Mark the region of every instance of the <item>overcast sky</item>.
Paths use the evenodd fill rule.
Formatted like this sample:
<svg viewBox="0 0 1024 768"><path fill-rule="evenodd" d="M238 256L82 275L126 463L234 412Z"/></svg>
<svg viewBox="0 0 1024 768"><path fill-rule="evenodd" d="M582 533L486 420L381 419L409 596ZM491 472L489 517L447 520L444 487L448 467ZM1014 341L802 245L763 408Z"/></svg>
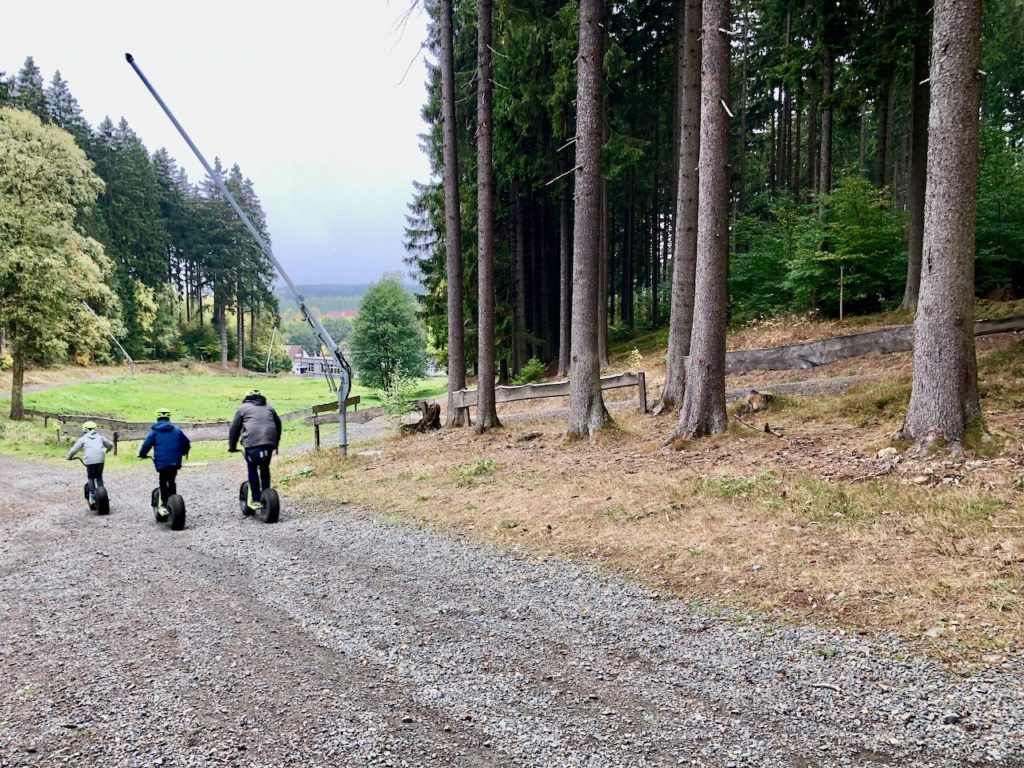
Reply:
<svg viewBox="0 0 1024 768"><path fill-rule="evenodd" d="M13 75L32 54L47 83L58 68L93 126L109 115L116 123L123 115L151 152L165 146L197 182L202 168L123 57L129 52L210 162L218 155L228 165L237 162L252 181L266 211L275 253L296 283L352 283L376 280L386 271L402 269L404 219L414 180L426 181L430 170L417 136L426 130L419 113L425 99L423 43L427 19L419 8L400 24L413 0L353 0L272 2L267 4L187 0L159 4L108 0L41 0L5 4L0 32L0 70Z"/></svg>

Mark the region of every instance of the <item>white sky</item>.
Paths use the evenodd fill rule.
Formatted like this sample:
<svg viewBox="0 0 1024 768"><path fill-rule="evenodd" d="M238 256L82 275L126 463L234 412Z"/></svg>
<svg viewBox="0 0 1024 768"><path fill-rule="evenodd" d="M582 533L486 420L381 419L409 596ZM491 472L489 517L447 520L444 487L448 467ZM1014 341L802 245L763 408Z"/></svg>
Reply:
<svg viewBox="0 0 1024 768"><path fill-rule="evenodd" d="M404 220L414 180L427 181L430 168L417 136L427 130L419 114L426 97L424 55L418 51L426 36L426 14L417 7L403 28L399 23L413 0L340 0L251 3L185 0L159 4L121 0L34 0L5 4L0 32L0 70L14 75L32 54L47 84L58 68L94 127L108 114L116 123L123 115L151 152L164 145L196 182L203 176L201 167L124 58L128 51L209 161L218 155L227 166L237 161L262 199L276 255L295 282L303 283L358 283L378 279L383 272L402 269Z"/></svg>

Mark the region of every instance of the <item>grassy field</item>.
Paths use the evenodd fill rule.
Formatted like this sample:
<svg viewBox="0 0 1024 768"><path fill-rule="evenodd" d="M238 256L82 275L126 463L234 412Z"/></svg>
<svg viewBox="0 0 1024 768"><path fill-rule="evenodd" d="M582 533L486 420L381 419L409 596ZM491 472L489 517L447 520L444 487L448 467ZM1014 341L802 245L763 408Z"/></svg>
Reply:
<svg viewBox="0 0 1024 768"><path fill-rule="evenodd" d="M331 400L332 395L323 379L288 377L271 378L254 376L222 375L215 373L168 372L141 374L135 379L123 377L72 384L25 395L26 407L42 411L72 413L144 422L154 420L157 408L166 407L172 411L172 419L179 422L230 419L246 393L258 388L281 414ZM45 459L60 459L66 452L68 444L57 444L55 428L44 429L41 421L13 422L6 418L6 397L0 400L4 415L0 419L0 453ZM312 442L312 429L299 420L285 425L281 448L286 450ZM225 443L195 443L190 460L205 461L227 457ZM136 461L137 443L124 443L117 457L110 456L109 464L114 467ZM444 391L444 378L424 379L418 397L434 397ZM361 397L360 409L381 404L375 391L356 385L351 393Z"/></svg>

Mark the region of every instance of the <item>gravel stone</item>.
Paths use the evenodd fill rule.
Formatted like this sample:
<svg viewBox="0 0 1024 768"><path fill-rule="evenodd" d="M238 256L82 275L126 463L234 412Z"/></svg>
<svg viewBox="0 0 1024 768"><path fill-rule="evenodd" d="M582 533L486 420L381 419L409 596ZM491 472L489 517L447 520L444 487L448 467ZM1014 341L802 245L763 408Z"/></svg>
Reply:
<svg viewBox="0 0 1024 768"><path fill-rule="evenodd" d="M178 533L156 523L147 504L155 473L142 467L109 472L110 517L91 516L81 504L81 471L4 457L0 467L0 768L28 766L323 768L338 766L604 768L660 766L869 767L1024 766L1024 663L1010 654L970 675L958 675L912 655L896 639L862 637L808 626L773 627L755 615L652 598L650 589L581 565L498 550L428 530L381 522L350 507L299 506L282 488L282 522L271 526L238 514L237 488L245 473L240 461L182 470L177 484L188 505L188 526Z"/></svg>

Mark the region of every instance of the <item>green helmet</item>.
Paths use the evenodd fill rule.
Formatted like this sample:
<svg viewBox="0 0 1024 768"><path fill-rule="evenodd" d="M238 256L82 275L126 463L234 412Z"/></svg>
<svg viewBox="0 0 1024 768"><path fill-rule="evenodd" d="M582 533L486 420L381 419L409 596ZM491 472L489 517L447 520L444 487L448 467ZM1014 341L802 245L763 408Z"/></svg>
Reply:
<svg viewBox="0 0 1024 768"><path fill-rule="evenodd" d="M157 420L166 419L170 419L171 413L169 409L165 408L157 409Z"/></svg>
<svg viewBox="0 0 1024 768"><path fill-rule="evenodd" d="M261 396L261 392L257 389L252 389L245 396L244 400L248 400L255 397Z"/></svg>
<svg viewBox="0 0 1024 768"><path fill-rule="evenodd" d="M87 421L82 424L82 428L83 432L86 432L97 429L97 424L93 421Z"/></svg>

